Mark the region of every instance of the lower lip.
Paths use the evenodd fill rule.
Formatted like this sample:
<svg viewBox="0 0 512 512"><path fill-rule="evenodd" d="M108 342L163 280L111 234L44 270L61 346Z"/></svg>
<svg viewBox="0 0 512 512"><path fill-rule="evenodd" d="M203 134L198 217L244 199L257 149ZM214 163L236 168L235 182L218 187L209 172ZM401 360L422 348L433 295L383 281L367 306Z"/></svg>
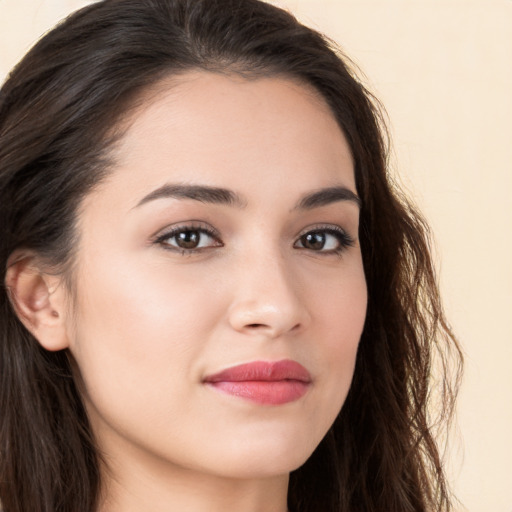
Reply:
<svg viewBox="0 0 512 512"><path fill-rule="evenodd" d="M223 381L207 384L224 393L249 400L260 404L271 405L279 405L295 401L299 399L307 393L310 384L304 382L292 380L283 380L279 381Z"/></svg>

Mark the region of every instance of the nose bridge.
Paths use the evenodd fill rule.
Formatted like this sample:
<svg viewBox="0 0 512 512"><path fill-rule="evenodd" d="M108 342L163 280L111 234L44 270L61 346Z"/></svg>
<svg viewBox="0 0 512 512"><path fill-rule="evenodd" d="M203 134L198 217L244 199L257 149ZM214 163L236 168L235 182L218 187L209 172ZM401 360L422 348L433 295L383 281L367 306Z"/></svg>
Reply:
<svg viewBox="0 0 512 512"><path fill-rule="evenodd" d="M307 323L308 317L305 305L302 300L291 262L285 259L276 244L267 243L260 246L258 250L250 251L241 256L242 260L237 275L237 283L230 314L230 322L236 330L254 333L263 333L268 336L275 337L286 332L299 329Z"/></svg>

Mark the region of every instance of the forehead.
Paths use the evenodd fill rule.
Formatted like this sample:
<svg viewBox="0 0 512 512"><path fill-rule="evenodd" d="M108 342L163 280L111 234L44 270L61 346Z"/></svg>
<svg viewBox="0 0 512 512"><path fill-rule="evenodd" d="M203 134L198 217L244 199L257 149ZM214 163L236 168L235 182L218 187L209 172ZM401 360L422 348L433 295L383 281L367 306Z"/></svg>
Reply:
<svg viewBox="0 0 512 512"><path fill-rule="evenodd" d="M248 79L240 76L196 71L162 81L141 96L124 127L124 135L115 150L113 172L107 182L119 181L117 188L131 183L143 196L154 186L161 186L170 180L183 183L199 182L207 185L254 190L264 181L269 188L273 186L293 189L295 184L299 187L309 189L340 184L354 188L353 164L350 149L328 105L313 88L284 77Z"/></svg>

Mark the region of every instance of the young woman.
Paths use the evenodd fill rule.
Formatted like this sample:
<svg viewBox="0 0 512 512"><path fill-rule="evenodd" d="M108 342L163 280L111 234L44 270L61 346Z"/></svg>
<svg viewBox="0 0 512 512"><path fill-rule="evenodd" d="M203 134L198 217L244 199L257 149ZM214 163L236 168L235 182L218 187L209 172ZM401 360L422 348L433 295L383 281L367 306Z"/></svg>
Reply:
<svg viewBox="0 0 512 512"><path fill-rule="evenodd" d="M77 12L41 40L14 70L0 92L0 151L1 265L2 273L0 363L0 497L5 512L257 511L274 512L363 512L449 511L450 499L428 409L434 355L440 355L440 419L450 418L454 391L445 365L451 352L459 363L459 350L442 314L424 222L388 178L382 122L374 102L340 55L322 36L298 23L290 14L257 0L103 0Z"/></svg>

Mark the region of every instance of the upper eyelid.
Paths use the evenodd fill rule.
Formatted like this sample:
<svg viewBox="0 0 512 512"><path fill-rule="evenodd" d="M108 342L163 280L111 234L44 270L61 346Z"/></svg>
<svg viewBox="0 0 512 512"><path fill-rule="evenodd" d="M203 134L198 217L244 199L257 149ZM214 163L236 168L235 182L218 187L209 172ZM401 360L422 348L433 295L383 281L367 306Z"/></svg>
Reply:
<svg viewBox="0 0 512 512"><path fill-rule="evenodd" d="M302 229L296 236L299 238L305 234L316 231L330 231L338 233L343 234L353 239L354 237L349 230L337 224L333 223L321 223L319 224L313 224Z"/></svg>
<svg viewBox="0 0 512 512"><path fill-rule="evenodd" d="M167 226L164 228L159 230L152 236L152 240L160 240L166 237L170 237L177 233L184 231L201 231L215 238L220 239L220 235L219 231L209 224L202 221L183 221L185 222L180 222Z"/></svg>
<svg viewBox="0 0 512 512"><path fill-rule="evenodd" d="M341 238L343 238L346 243L350 245L354 244L356 242L356 238L351 235L348 231L338 226L325 226L323 227L307 229L301 232L301 234L297 238L297 242L305 235L309 233L321 232L325 232L333 236L337 235Z"/></svg>
<svg viewBox="0 0 512 512"><path fill-rule="evenodd" d="M196 220L187 221L174 223L158 230L152 237L155 238L168 233L190 230L200 230L220 236L220 232L210 224L204 221ZM301 229L295 236L301 236L309 231L334 230L349 234L348 230L335 223L318 223L309 225Z"/></svg>

